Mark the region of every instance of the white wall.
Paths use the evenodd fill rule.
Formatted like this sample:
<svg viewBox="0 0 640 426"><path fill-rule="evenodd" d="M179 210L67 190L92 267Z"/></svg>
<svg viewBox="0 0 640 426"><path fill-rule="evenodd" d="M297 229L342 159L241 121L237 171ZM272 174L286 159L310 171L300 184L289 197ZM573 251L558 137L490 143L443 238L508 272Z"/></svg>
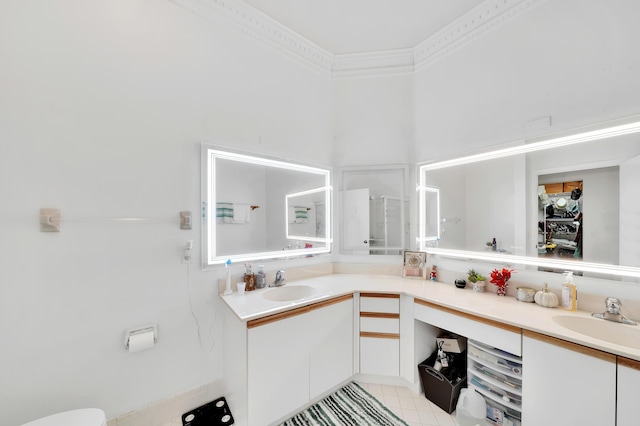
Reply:
<svg viewBox="0 0 640 426"><path fill-rule="evenodd" d="M414 163L411 153L413 138L413 102L414 90L413 75L398 75L355 79L335 80L333 84L334 106L334 141L333 162L334 166L385 165L392 164Z"/></svg>
<svg viewBox="0 0 640 426"><path fill-rule="evenodd" d="M471 150L514 141L536 135L526 133L525 123L546 116L552 116L552 128L544 131L557 131L607 119L638 113L640 56L635 54L640 33L635 17L640 14L640 3L633 0L616 0L586 3L579 0L545 1L425 68L415 76L415 98L416 160L423 161L446 157Z"/></svg>
<svg viewBox="0 0 640 426"><path fill-rule="evenodd" d="M200 17L166 0L58 0L0 0L0 249L0 424L12 426L55 411L87 406L101 406L111 418L222 377L220 316L214 283L221 274L199 271L199 261L188 268L179 261L186 240L196 240L195 258L199 259L200 224L189 231L178 230L178 211L191 210L197 219L200 209L200 141L327 165L331 157L331 82L236 31ZM129 355L122 346L125 328L156 321L160 331L158 344L151 350ZM38 212L41 207L61 208L63 220L61 233L39 233ZM176 218L170 221L130 224L95 220L115 217ZM191 314L190 302L200 325L199 331Z"/></svg>

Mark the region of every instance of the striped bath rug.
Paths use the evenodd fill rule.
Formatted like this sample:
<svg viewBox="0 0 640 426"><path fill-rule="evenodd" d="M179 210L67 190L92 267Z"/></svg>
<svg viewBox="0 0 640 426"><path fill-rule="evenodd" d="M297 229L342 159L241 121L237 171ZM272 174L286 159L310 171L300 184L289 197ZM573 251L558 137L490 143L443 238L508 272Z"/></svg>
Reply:
<svg viewBox="0 0 640 426"><path fill-rule="evenodd" d="M352 382L329 396L283 423L279 426L344 426L348 425L359 426L408 426L408 424L398 417L359 385Z"/></svg>

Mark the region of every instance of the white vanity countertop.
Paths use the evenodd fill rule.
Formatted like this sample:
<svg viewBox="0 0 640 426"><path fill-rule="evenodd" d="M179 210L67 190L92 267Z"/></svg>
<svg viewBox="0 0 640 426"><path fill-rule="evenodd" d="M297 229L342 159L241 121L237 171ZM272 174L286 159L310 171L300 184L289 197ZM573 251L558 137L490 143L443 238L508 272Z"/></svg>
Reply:
<svg viewBox="0 0 640 426"><path fill-rule="evenodd" d="M630 347L612 343L576 332L557 324L553 319L554 316L590 317L590 313L582 311L570 312L557 308L545 308L536 304L517 301L515 297L500 297L495 294L495 287L487 282L485 293L477 293L471 290L469 285L464 289L458 289L452 284L415 279L376 275L344 274L333 274L287 282L286 287L303 285L312 287L317 291L309 297L293 301L272 301L263 296L273 288L260 289L240 295L234 292L231 296L219 295L241 321L248 321L355 292L374 292L403 294L445 307L535 332L640 361L640 326L633 326L611 323L614 327L630 327L632 332L637 334L637 339L630 338Z"/></svg>

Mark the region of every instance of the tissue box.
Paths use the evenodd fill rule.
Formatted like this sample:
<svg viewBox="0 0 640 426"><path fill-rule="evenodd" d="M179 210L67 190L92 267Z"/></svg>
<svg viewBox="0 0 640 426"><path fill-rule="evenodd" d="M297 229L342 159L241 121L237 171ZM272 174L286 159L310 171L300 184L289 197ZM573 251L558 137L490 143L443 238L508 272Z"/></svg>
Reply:
<svg viewBox="0 0 640 426"><path fill-rule="evenodd" d="M467 347L467 343L466 338L460 336L454 335L444 335L437 338L437 347L440 347L442 341L442 348L444 352L453 353L461 353L465 351Z"/></svg>

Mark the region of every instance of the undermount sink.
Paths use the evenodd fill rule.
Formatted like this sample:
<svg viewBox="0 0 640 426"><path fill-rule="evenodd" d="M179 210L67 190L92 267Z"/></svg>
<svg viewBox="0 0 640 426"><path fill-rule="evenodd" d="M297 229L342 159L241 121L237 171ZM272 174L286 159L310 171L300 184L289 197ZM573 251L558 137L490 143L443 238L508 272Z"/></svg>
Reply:
<svg viewBox="0 0 640 426"><path fill-rule="evenodd" d="M640 327L628 325L607 320L588 317L582 317L567 315L558 315L553 317L553 321L559 325L573 331L593 338L598 339L622 346L640 350Z"/></svg>
<svg viewBox="0 0 640 426"><path fill-rule="evenodd" d="M263 295L264 298L271 301L291 301L303 299L313 295L316 293L316 289L312 287L303 285L297 286L286 286L273 288L266 291Z"/></svg>

